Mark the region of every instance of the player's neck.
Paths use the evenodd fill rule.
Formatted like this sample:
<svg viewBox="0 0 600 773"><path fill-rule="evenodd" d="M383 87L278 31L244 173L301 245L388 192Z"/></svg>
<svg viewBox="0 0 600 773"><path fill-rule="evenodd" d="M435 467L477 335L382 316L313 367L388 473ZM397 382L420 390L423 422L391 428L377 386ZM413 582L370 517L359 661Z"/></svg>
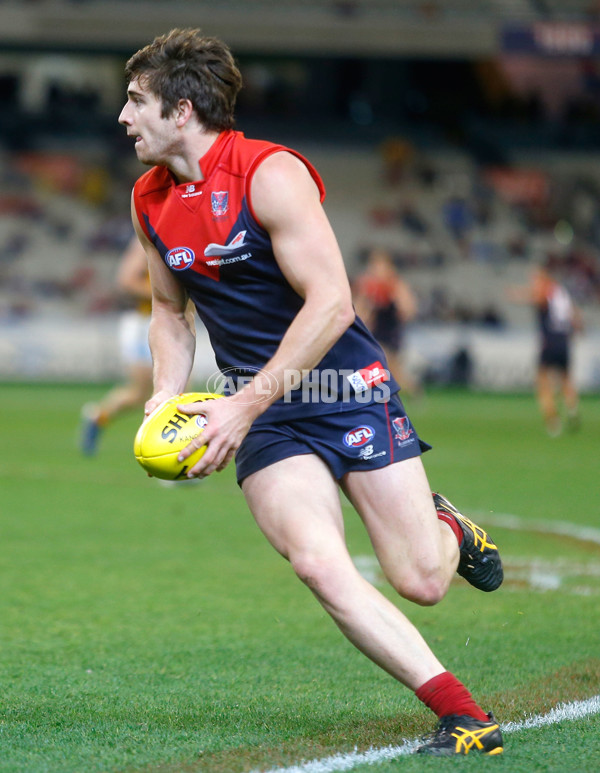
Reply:
<svg viewBox="0 0 600 773"><path fill-rule="evenodd" d="M202 158L210 149L219 136L219 132L213 131L200 131L187 138L184 146L178 154L170 159L167 165L170 170L175 177L178 183L194 182L203 180L204 176L202 168Z"/></svg>

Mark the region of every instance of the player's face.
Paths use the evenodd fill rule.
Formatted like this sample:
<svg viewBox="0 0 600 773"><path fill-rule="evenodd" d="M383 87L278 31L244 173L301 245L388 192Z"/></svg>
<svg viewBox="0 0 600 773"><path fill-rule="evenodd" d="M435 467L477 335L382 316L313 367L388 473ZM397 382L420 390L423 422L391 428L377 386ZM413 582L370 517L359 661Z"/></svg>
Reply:
<svg viewBox="0 0 600 773"><path fill-rule="evenodd" d="M139 80L132 80L127 91L128 99L119 116L119 122L126 127L128 136L135 137L135 148L138 159L144 164L153 165L166 165L168 161L177 151L177 132L174 118L170 116L165 118L161 115L162 106L160 100L143 86Z"/></svg>

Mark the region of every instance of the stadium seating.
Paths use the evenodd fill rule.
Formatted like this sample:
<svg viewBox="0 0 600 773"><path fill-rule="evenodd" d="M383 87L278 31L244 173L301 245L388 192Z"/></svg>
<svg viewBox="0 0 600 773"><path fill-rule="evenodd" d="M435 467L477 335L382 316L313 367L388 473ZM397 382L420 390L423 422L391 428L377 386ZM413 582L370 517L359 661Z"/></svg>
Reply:
<svg viewBox="0 0 600 773"><path fill-rule="evenodd" d="M529 311L509 303L503 289L508 285L526 281L532 265L550 253L571 258L573 289L590 316L598 309L598 222L600 181L568 158L550 156L533 167L526 165L503 171L496 181L489 171L481 170L466 153L419 152L408 162L399 180L391 185L386 179L383 161L377 150L323 146L307 143L299 148L317 165L326 181L328 196L326 204L351 275L356 273L367 250L376 245L390 249L399 268L421 295L421 320L453 319L465 322L525 322ZM0 203L0 313L5 317L52 311L77 315L116 312L121 301L114 293L114 273L121 252L131 233L127 203L128 188L121 190L122 181L114 182L119 194L107 195L107 203L99 207L81 196L81 185L72 192L57 190L35 170L29 176L21 172L10 189L11 173L5 158L2 176L5 194ZM570 210L556 211L555 190L567 191ZM583 267L574 256L574 247L592 256L592 269ZM527 202L527 196L535 195L540 185L548 188L542 203ZM538 225L534 218L549 221Z"/></svg>

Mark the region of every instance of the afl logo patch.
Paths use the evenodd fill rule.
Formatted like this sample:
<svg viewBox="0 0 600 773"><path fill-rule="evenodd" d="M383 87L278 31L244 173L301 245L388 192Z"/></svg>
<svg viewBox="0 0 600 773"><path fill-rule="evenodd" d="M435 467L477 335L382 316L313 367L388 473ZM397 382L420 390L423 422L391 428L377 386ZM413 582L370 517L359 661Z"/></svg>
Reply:
<svg viewBox="0 0 600 773"><path fill-rule="evenodd" d="M375 435L375 430L371 427L367 425L362 425L354 428L344 435L344 444L348 447L358 447L362 446L372 439Z"/></svg>
<svg viewBox="0 0 600 773"><path fill-rule="evenodd" d="M195 256L193 251L186 247L177 247L168 251L165 256L165 261L168 267L176 271L180 271L190 268L194 262Z"/></svg>

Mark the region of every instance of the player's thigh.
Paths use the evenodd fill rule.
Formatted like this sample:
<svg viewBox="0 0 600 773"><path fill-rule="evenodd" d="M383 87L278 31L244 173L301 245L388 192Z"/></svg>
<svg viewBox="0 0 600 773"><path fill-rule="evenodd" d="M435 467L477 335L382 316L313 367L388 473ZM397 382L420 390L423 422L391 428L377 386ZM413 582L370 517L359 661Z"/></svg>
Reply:
<svg viewBox="0 0 600 773"><path fill-rule="evenodd" d="M151 392L153 381L153 374L152 365L141 362L132 363L129 369L129 380L131 384L145 399Z"/></svg>
<svg viewBox="0 0 600 773"><path fill-rule="evenodd" d="M246 477L242 484L242 490L257 523L272 545L285 557L292 561L297 557L345 552L343 519L338 486L326 464L314 454L304 454L280 460Z"/></svg>
<svg viewBox="0 0 600 773"><path fill-rule="evenodd" d="M540 392L551 392L553 387L553 371L548 365L540 364L537 373L537 385Z"/></svg>
<svg viewBox="0 0 600 773"><path fill-rule="evenodd" d="M344 489L364 523L383 569L389 577L410 571L434 568L444 563L444 550L440 528L429 484L420 455L375 470L351 472L344 477L342 484Z"/></svg>

